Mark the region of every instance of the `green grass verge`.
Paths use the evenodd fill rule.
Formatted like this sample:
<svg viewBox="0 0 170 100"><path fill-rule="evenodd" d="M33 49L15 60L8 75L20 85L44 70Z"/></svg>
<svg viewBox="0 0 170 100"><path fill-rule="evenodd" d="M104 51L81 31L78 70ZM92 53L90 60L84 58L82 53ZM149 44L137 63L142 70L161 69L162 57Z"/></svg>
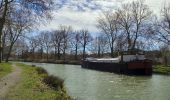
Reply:
<svg viewBox="0 0 170 100"><path fill-rule="evenodd" d="M12 71L12 68L11 63L0 63L0 78L1 78L6 75Z"/></svg>
<svg viewBox="0 0 170 100"><path fill-rule="evenodd" d="M44 77L49 76L46 74L38 74L36 67L32 67L28 65L20 64L18 64L16 65L22 68L22 76L21 80L16 86L12 88L6 97L5 100L71 100L71 99L67 94L64 88L56 91L48 86L42 81Z"/></svg>
<svg viewBox="0 0 170 100"><path fill-rule="evenodd" d="M153 67L153 73L163 74L170 75L170 66L158 65L157 65Z"/></svg>

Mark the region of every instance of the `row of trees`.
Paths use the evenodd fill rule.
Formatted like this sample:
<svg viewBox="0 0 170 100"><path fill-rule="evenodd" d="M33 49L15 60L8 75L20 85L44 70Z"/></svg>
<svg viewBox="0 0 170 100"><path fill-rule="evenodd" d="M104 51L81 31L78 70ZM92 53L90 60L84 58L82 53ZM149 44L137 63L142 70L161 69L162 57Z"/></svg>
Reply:
<svg viewBox="0 0 170 100"><path fill-rule="evenodd" d="M103 15L98 18L97 23L97 27L101 32L94 37L92 37L88 30L83 29L81 30L75 30L70 26L60 26L57 30L49 31L45 31L41 32L35 36L30 37L26 36L23 36L24 33L28 33L32 28L34 21L32 17L27 17L26 18L27 14L24 15L16 10L19 13L12 14L10 20L6 20L2 31L3 35L2 44L4 48L3 51L3 56L5 56L7 62L12 50L14 51L13 55L22 55L22 58L31 58L32 60L37 59L47 59L47 61L52 59L57 60L64 59L62 60L68 59L73 59L73 57L71 58L70 55L74 56L75 60L83 58L84 59L88 53L89 54L94 55L99 57L108 56L114 57L118 51L128 51L131 53L136 50L151 50L155 49L155 46L162 45L167 45L161 48L167 47L163 50L168 52L170 43L170 5L164 7L161 11L161 15L157 18L149 8L142 0L134 2L128 4L124 4L118 9L114 11L103 12ZM168 58L167 53L163 53L167 55L163 56L167 59ZM43 11L48 10L50 9L46 9ZM10 16L10 14L7 15Z"/></svg>
<svg viewBox="0 0 170 100"><path fill-rule="evenodd" d="M31 54L31 58L32 60L37 59L45 59L48 61L50 59L59 60L62 58L64 61L70 52L73 55L75 60L78 60L78 56L81 52L83 58L85 58L85 54L87 47L93 39L90 33L86 30L72 31L74 30L70 27L64 26L60 26L60 28L59 30L49 31L44 31L35 36L29 37L27 37L28 40L26 41L27 43L22 42L24 43L21 46L26 48L17 48L18 49L22 49L20 53L24 53L23 52ZM38 58L34 56L38 54ZM26 45L28 46L25 47L25 44ZM45 54L45 58L44 58L44 54ZM20 41L19 44L21 44Z"/></svg>
<svg viewBox="0 0 170 100"><path fill-rule="evenodd" d="M140 50L141 49L145 49L147 48L143 48L143 44L148 44L152 42L156 42L160 41L164 43L165 44L170 45L170 4L162 9L160 18L158 21L158 19L152 12L146 4L144 4L144 1L137 1L129 4L123 4L121 8L118 9L114 12L105 12L103 17L100 17L98 21L98 27L104 35L108 38L109 42L111 55L113 55L114 48L115 46L114 44L118 45L118 48L116 49L123 50L128 50L129 52L134 51L137 46L141 46Z"/></svg>

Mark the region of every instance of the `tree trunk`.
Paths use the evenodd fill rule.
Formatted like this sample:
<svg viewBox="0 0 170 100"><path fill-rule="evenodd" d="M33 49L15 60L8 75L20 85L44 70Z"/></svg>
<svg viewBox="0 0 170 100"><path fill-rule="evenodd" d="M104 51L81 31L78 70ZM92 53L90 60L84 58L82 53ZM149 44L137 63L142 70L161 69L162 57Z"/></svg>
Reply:
<svg viewBox="0 0 170 100"><path fill-rule="evenodd" d="M114 57L113 51L113 47L111 47L111 57Z"/></svg>
<svg viewBox="0 0 170 100"><path fill-rule="evenodd" d="M132 51L134 51L136 44L136 40L137 42L139 28L139 24L137 24L137 30L135 34L135 38L132 46Z"/></svg>
<svg viewBox="0 0 170 100"><path fill-rule="evenodd" d="M78 45L76 43L75 55L75 60L77 60L77 55Z"/></svg>
<svg viewBox="0 0 170 100"><path fill-rule="evenodd" d="M5 62L8 62L9 60L9 59L12 49L14 43L13 42L10 46L7 56Z"/></svg>
<svg viewBox="0 0 170 100"><path fill-rule="evenodd" d="M83 48L83 61L85 58L85 51L86 45L84 45Z"/></svg>
<svg viewBox="0 0 170 100"><path fill-rule="evenodd" d="M168 60L167 56L164 56L164 65L167 66L168 64Z"/></svg>
<svg viewBox="0 0 170 100"><path fill-rule="evenodd" d="M40 54L42 60L43 58L43 47L41 45L41 49Z"/></svg>
<svg viewBox="0 0 170 100"><path fill-rule="evenodd" d="M111 57L114 57L113 50L113 46L114 40L112 38L112 40L111 44L112 42L111 47Z"/></svg>
<svg viewBox="0 0 170 100"><path fill-rule="evenodd" d="M98 57L100 57L101 56L101 52L100 45L98 47Z"/></svg>
<svg viewBox="0 0 170 100"><path fill-rule="evenodd" d="M33 62L35 59L35 53L34 52L35 50L34 49L32 50Z"/></svg>
<svg viewBox="0 0 170 100"><path fill-rule="evenodd" d="M58 44L58 53L57 51L58 55L57 53L58 59L59 61L60 59L60 44Z"/></svg>
<svg viewBox="0 0 170 100"><path fill-rule="evenodd" d="M55 51L54 58L56 61L57 55L57 47L55 45Z"/></svg>
<svg viewBox="0 0 170 100"><path fill-rule="evenodd" d="M46 58L47 56L47 63L49 60L48 51L48 47L46 52L47 54Z"/></svg>
<svg viewBox="0 0 170 100"><path fill-rule="evenodd" d="M2 53L3 49L2 44L2 34L0 34L0 64L2 61Z"/></svg>
<svg viewBox="0 0 170 100"><path fill-rule="evenodd" d="M65 47L63 53L63 59L65 63Z"/></svg>
<svg viewBox="0 0 170 100"><path fill-rule="evenodd" d="M128 38L128 51L131 51L131 40L132 39ZM129 37L129 36L128 35L128 37Z"/></svg>
<svg viewBox="0 0 170 100"><path fill-rule="evenodd" d="M4 50L6 39L5 41L6 37L6 34L4 34L2 40L2 61L4 58Z"/></svg>
<svg viewBox="0 0 170 100"><path fill-rule="evenodd" d="M8 0L3 1L5 2L4 7L4 11L2 15L2 18L0 18L0 23L1 21L0 26L0 64L2 61L2 49L3 51L2 42L2 36L3 28L5 23L5 19L7 14L8 4Z"/></svg>

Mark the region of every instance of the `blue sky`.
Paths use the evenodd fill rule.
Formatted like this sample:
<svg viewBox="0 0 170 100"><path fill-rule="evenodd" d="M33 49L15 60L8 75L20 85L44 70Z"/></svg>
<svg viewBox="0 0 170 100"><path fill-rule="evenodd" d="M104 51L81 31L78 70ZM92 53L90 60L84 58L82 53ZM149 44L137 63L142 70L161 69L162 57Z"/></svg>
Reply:
<svg viewBox="0 0 170 100"><path fill-rule="evenodd" d="M56 5L56 10L53 11L53 17L54 17L52 21L48 23L44 26L40 26L39 30L52 30L57 29L59 25L69 25L73 27L73 29L77 30L82 29L88 29L91 33L95 33L99 31L98 30L96 27L97 19L100 15L101 17L102 11L104 11L113 10L119 7L120 7L121 4L131 2L136 0L56 0L57 6ZM153 10L155 14L159 15L160 9L164 6L162 5L166 4L170 3L170 0L145 0L145 3Z"/></svg>

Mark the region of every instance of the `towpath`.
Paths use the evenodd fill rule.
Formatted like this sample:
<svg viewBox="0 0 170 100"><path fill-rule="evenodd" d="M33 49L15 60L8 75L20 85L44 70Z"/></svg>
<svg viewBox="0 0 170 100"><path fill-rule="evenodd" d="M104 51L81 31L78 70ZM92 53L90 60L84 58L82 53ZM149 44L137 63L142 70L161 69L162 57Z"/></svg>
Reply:
<svg viewBox="0 0 170 100"><path fill-rule="evenodd" d="M0 100L4 100L4 99L6 95L10 89L11 88L17 84L21 78L21 75L22 69L17 66L14 64L12 66L12 72L0 79Z"/></svg>

